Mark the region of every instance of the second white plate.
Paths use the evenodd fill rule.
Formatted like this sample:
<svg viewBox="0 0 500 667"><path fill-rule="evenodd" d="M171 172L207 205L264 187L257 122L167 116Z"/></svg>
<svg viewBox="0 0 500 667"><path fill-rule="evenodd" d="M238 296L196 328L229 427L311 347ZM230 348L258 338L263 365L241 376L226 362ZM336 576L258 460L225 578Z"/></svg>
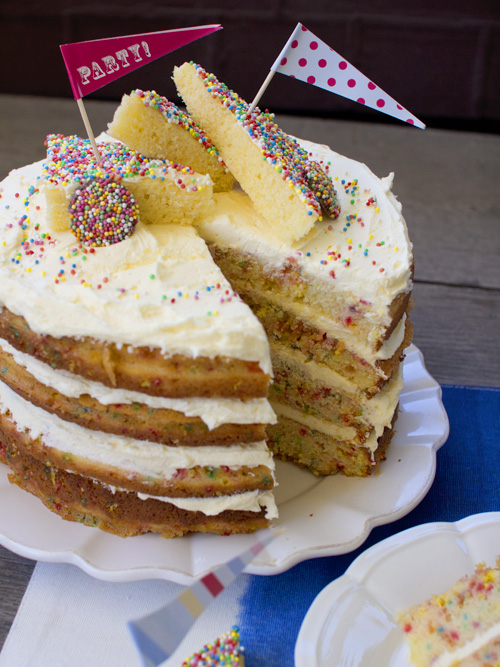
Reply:
<svg viewBox="0 0 500 667"><path fill-rule="evenodd" d="M404 362L404 383L395 435L388 451L388 458L371 477L360 479L341 476L319 478L290 464L278 462L276 495L280 516L277 526L286 528L247 569L248 573L266 575L277 574L306 559L350 552L363 543L373 527L397 520L413 509L427 493L435 477L437 449L447 440L449 426L441 400L441 388L426 371L420 351L412 345ZM198 534L173 540L164 540L154 534L124 539L79 524L64 521L46 509L39 500L8 483L6 467L0 465L0 544L21 555L43 561L73 563L92 576L109 581L127 581L158 578L188 584L250 547L252 535L222 537Z"/></svg>
<svg viewBox="0 0 500 667"><path fill-rule="evenodd" d="M393 620L396 613L446 590L459 578L474 571L475 566L482 561L493 567L500 552L500 511L471 516L456 523L431 523L418 526L394 535L366 550L353 562L344 575L332 582L316 597L301 626L295 649L295 667L307 667L409 667L403 633Z"/></svg>

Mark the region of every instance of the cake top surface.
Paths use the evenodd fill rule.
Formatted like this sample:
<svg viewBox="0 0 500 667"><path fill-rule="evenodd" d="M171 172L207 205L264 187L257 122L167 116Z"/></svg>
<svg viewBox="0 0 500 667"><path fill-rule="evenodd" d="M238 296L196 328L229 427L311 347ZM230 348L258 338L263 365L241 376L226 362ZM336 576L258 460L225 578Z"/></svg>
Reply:
<svg viewBox="0 0 500 667"><path fill-rule="evenodd" d="M81 245L71 231L54 232L47 229L45 198L43 194L43 161L12 172L0 185L0 305L25 318L35 332L57 336L90 337L119 344L156 347L170 354L183 354L190 357L205 356L225 356L258 362L265 372L270 373L268 345L263 329L249 309L241 300L215 265L205 244L192 226L136 224L134 233L127 239L106 247L88 248Z"/></svg>
<svg viewBox="0 0 500 667"><path fill-rule="evenodd" d="M341 207L340 216L334 221L328 218L316 223L317 232L314 237L297 244L283 243L257 213L243 192L217 194L215 213L199 224L200 234L210 242L258 256L260 262L271 272L282 269L285 264L293 264L306 279L324 283L325 309L329 306L328 293L352 295L368 301L375 316L380 317L397 295L411 288L412 248L400 204L392 193L392 175L380 180L363 164L335 153L327 147L300 140L302 150L320 163L331 175L336 186Z"/></svg>
<svg viewBox="0 0 500 667"><path fill-rule="evenodd" d="M307 153L300 145L297 140L286 133L274 122L274 115L266 111L261 111L258 107L249 114L249 104L235 92L231 90L214 75L195 63L190 63L195 69L204 86L214 99L218 99L222 107L232 112L235 118L251 139L261 150L263 157L300 195L309 210L309 215L321 218L322 213L320 204L315 194L311 189L306 176L308 161Z"/></svg>
<svg viewBox="0 0 500 667"><path fill-rule="evenodd" d="M208 176L198 174L190 167L167 160L148 158L118 142L101 142L98 147L102 162L99 164L88 139L83 139L75 135L65 136L58 133L47 136L47 158L43 163L43 177L48 185L61 186L72 186L76 183L81 183L91 178L106 177L121 179L130 179L147 177L154 178L172 178L179 188L195 191L207 182Z"/></svg>

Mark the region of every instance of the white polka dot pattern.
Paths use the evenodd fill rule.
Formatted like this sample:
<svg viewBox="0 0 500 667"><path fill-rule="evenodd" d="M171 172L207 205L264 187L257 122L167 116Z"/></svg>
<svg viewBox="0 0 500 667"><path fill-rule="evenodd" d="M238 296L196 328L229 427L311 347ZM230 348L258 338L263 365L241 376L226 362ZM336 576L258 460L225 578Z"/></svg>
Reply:
<svg viewBox="0 0 500 667"><path fill-rule="evenodd" d="M425 125L417 118L393 99L335 51L299 22L280 55L271 69L291 77L298 79L382 112L423 129Z"/></svg>

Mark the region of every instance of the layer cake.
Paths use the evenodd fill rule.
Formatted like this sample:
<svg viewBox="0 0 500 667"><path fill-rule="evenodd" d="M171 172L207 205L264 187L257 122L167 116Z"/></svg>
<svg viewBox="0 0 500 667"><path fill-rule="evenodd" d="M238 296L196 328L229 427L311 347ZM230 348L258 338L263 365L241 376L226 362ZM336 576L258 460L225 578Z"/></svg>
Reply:
<svg viewBox="0 0 500 667"><path fill-rule="evenodd" d="M118 243L97 247L78 242L70 229L54 231L44 190L45 161L12 172L2 184L2 244L0 248L0 336L1 340L0 425L1 458L12 468L11 480L40 497L49 508L65 517L127 536L152 531L170 537L193 531L246 532L265 526L277 514L273 498L274 464L265 442L265 424L275 419L266 398L271 368L264 330L215 265L205 245L191 225L137 223L133 234Z"/></svg>

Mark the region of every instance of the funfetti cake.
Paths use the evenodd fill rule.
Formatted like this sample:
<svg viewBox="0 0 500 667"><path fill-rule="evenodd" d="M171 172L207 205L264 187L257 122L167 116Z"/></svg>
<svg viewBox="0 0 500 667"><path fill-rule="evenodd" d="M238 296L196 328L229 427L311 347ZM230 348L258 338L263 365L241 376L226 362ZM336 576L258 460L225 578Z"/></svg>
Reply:
<svg viewBox="0 0 500 667"><path fill-rule="evenodd" d="M268 428L268 441L275 455L307 467L317 474L367 475L384 456L393 433L402 381L401 362L413 335L407 314L411 307L413 262L412 247L398 201L392 193L392 175L380 180L366 166L335 153L327 147L285 137L270 115L256 110L249 115L247 103L198 65L186 64L174 71L174 79L188 110L214 138L225 162L229 165L244 190L217 194L214 213L196 221L201 236L207 241L216 263L264 324L271 346L274 374L270 397L279 422ZM318 204L324 191L328 192L329 209L325 205L311 228L293 223L294 234L276 209L296 185L277 174L288 169L289 152L284 160L282 145L293 149L303 173L309 172L303 160L314 166L316 187L308 193ZM274 216L274 225L262 214L263 192L277 204L267 212ZM242 156L256 153L264 166L255 172L252 161ZM300 204L308 208L308 199ZM269 172L277 177L267 179Z"/></svg>
<svg viewBox="0 0 500 667"><path fill-rule="evenodd" d="M47 507L64 518L99 527L124 537L152 531L169 538L197 531L223 533L247 532L267 526L276 513L273 497L274 463L265 441L265 425L275 419L266 398L271 371L268 343L261 325L215 265L206 246L192 226L180 224L144 224L139 217L132 225L122 224L117 201L110 214L127 233L109 241L105 235L108 221L95 218L92 237L76 238L68 223L62 231L52 229L44 190L59 173L67 175L73 152L59 153L60 172L50 159L14 171L1 183L0 308L0 458L11 468L10 480L39 497ZM105 195L114 198L116 181L107 174L89 179L100 188L99 198L84 200L97 213ZM134 216L133 200L127 197L127 216ZM75 187L72 203L81 201ZM95 242L100 233L107 243Z"/></svg>
<svg viewBox="0 0 500 667"><path fill-rule="evenodd" d="M467 667L498 667L500 661L500 558L497 558L497 567L490 567L483 563L479 564L472 574L464 576L446 591L437 595L398 614L397 620L405 636L411 655L411 663L416 667L450 667L454 666Z"/></svg>
<svg viewBox="0 0 500 667"><path fill-rule="evenodd" d="M108 128L108 134L124 143L128 147L151 158L171 159L175 156L176 161L184 165L189 165L196 173L209 174L213 182L215 192L231 190L235 179L225 165L211 139L190 117L169 100L153 91L134 90L128 95L124 95Z"/></svg>

